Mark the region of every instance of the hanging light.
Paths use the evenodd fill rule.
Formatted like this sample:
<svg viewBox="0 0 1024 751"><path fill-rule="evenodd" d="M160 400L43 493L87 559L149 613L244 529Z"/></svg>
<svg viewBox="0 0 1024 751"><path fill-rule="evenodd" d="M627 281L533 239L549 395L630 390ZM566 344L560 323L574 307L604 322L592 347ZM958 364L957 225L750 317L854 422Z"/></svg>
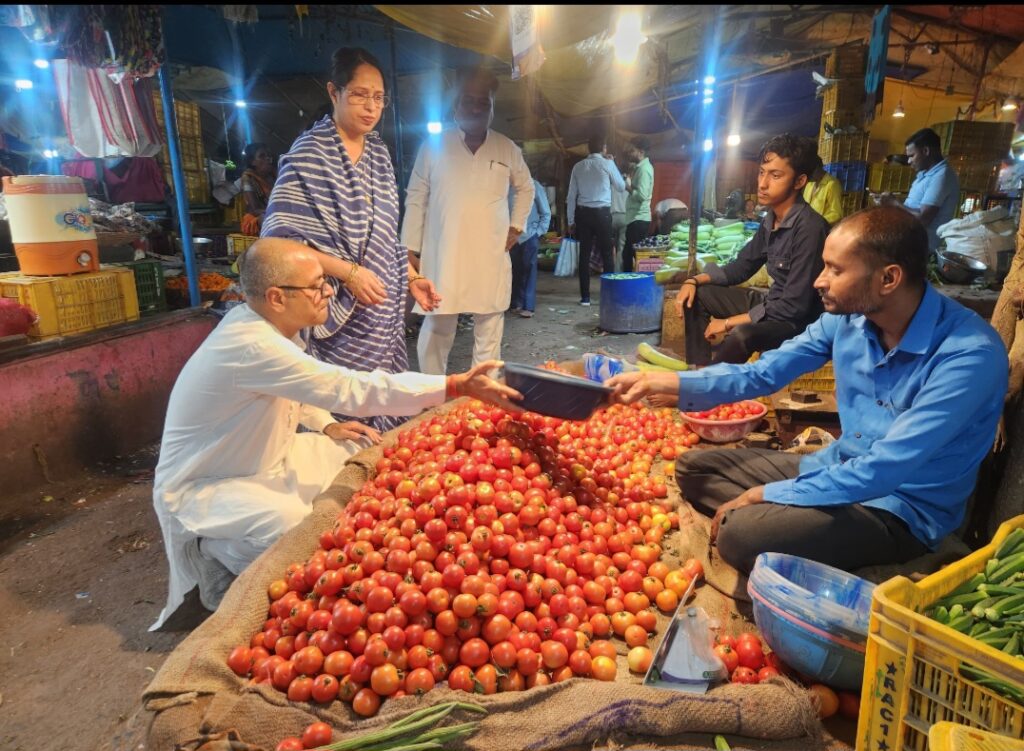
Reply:
<svg viewBox="0 0 1024 751"><path fill-rule="evenodd" d="M44 70L49 68L50 64L48 60L40 58L34 60L34 65L39 69Z"/></svg>
<svg viewBox="0 0 1024 751"><path fill-rule="evenodd" d="M632 64L636 62L640 47L647 39L641 32L641 16L639 11L627 11L620 16L617 28L612 38L616 60L621 64Z"/></svg>
<svg viewBox="0 0 1024 751"><path fill-rule="evenodd" d="M1004 102L1001 108L1003 112L1004 111L1014 111L1018 109L1020 105L1016 97L1008 97Z"/></svg>
<svg viewBox="0 0 1024 751"><path fill-rule="evenodd" d="M902 118L906 117L904 108L901 99L892 113L892 117L897 118Z"/></svg>
<svg viewBox="0 0 1024 751"><path fill-rule="evenodd" d="M704 140L703 145L703 150L706 152L710 152L713 148L713 140L709 138Z"/></svg>
<svg viewBox="0 0 1024 751"><path fill-rule="evenodd" d="M442 123L437 121L431 121L427 123L427 130L429 134L436 135L442 133Z"/></svg>
<svg viewBox="0 0 1024 751"><path fill-rule="evenodd" d="M241 109L245 109L247 106L247 102L243 99L236 99L235 104L236 108Z"/></svg>
<svg viewBox="0 0 1024 751"><path fill-rule="evenodd" d="M14 83L15 89L18 91L22 91L31 90L33 87L33 82L28 79L17 79Z"/></svg>
<svg viewBox="0 0 1024 751"><path fill-rule="evenodd" d="M733 147L740 145L741 141L741 137L739 133L732 133L727 136L726 142L728 146Z"/></svg>

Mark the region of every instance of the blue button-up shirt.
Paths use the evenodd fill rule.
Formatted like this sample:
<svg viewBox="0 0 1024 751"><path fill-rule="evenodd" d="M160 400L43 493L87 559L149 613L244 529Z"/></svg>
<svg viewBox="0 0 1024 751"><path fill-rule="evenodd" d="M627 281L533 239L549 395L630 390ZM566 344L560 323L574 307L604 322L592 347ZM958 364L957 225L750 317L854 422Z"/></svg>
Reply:
<svg viewBox="0 0 1024 751"><path fill-rule="evenodd" d="M520 245L535 236L541 236L547 232L551 221L551 212L545 188L534 178L534 196L530 214L525 227L517 241ZM510 191L509 198L510 212L514 201L515 194Z"/></svg>
<svg viewBox="0 0 1024 751"><path fill-rule="evenodd" d="M937 228L953 219L959 199L959 184L957 176L945 159L925 171L918 172L903 204L909 208L920 211L923 206L939 206L937 214L926 226L929 238L929 250L935 250L939 244Z"/></svg>
<svg viewBox="0 0 1024 751"><path fill-rule="evenodd" d="M680 375L680 409L704 410L722 403L774 393L799 376L833 361L836 378L836 395L842 430L842 437L826 449L802 458L798 478L766 484L763 499L776 503L803 506L830 506L857 503L888 511L902 519L914 535L931 548L960 525L981 462L992 445L1008 382L1008 359L1004 345L992 327L978 315L928 287L908 328L898 345L886 353L875 326L862 315L823 315L802 333L748 365L721 364Z"/></svg>
<svg viewBox="0 0 1024 751"><path fill-rule="evenodd" d="M625 190L625 182L613 160L604 157L600 154L590 154L587 158L577 163L572 169L567 198L567 218L570 225L575 224L575 212L577 206L596 208L610 208L612 201L612 189Z"/></svg>

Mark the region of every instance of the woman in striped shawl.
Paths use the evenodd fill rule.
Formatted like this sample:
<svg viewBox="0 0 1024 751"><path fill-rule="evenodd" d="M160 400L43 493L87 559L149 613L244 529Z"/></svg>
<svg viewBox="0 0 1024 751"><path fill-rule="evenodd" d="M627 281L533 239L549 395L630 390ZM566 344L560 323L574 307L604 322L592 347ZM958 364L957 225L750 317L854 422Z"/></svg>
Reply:
<svg viewBox="0 0 1024 751"><path fill-rule="evenodd" d="M310 353L320 360L362 371L379 369L396 374L408 369L404 321L407 289L424 309L433 309L440 300L432 282L418 275L409 262L406 250L398 241L399 209L397 187L388 149L374 130L389 100L380 67L372 55L363 49L342 48L335 51L328 91L334 110L297 139L289 152L280 159L279 175L272 192L261 236L296 239L316 249L328 280L335 289L326 323L306 331ZM366 421L381 433L401 423L403 418L379 416ZM338 415L340 421L352 420L352 416Z"/></svg>

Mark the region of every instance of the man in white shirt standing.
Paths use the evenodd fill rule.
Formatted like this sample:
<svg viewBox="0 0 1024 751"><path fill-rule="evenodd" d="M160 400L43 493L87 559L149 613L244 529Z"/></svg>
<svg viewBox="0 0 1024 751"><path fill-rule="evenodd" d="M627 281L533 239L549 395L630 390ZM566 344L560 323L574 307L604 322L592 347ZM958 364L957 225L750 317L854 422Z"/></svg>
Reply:
<svg viewBox="0 0 1024 751"><path fill-rule="evenodd" d="M334 422L331 412L360 416L414 414L464 394L509 407L518 393L488 378L484 371L501 363L489 361L465 374L443 377L412 373L358 372L320 361L305 353L299 331L326 321L328 302L334 293L313 250L290 239L260 239L245 254L240 280L248 302L231 310L185 365L171 393L154 485L154 505L161 526L170 567L168 602L154 628L158 628L182 603L186 594L198 583L202 605L214 610L231 580L282 535L311 513L313 499L329 487L349 456L381 439L376 430L357 422ZM312 432L296 433L300 424Z"/></svg>
<svg viewBox="0 0 1024 751"><path fill-rule="evenodd" d="M624 246L626 228L628 224L626 217L626 202L628 195L624 188L620 190L613 188L611 203L612 229L612 235L614 262L615 271L621 271L622 257Z"/></svg>
<svg viewBox="0 0 1024 751"><path fill-rule="evenodd" d="M510 307L512 269L508 254L525 228L533 204L534 184L520 149L507 137L489 129L494 117L494 97L499 83L494 75L484 69L459 72L454 114L457 126L427 140L419 150L407 190L406 211L402 229L402 243L420 258L420 273L434 280L443 301L430 313L417 306L413 310L426 316L416 345L421 372L444 375L461 313L474 313L473 365L500 358L505 311ZM511 212L507 200L510 184L516 193Z"/></svg>
<svg viewBox="0 0 1024 751"><path fill-rule="evenodd" d="M611 273L614 268L612 249L612 221L611 206L613 189L625 190L625 182L606 150L606 138L602 135L593 135L588 142L589 156L572 167L567 198L567 217L570 231L579 241L578 271L580 290L580 305L590 306L590 259L593 251L597 250L601 254L603 273Z"/></svg>

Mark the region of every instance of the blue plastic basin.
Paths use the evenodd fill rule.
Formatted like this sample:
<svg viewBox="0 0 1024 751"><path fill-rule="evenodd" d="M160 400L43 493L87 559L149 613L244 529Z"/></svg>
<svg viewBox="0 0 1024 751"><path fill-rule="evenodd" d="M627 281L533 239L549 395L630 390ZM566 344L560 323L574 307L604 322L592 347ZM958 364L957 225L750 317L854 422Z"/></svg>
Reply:
<svg viewBox="0 0 1024 751"><path fill-rule="evenodd" d="M776 553L762 553L757 559L748 581L748 591L753 603L754 619L765 641L789 666L834 688L859 692L862 684L870 607L874 584L835 568L799 557Z"/></svg>

